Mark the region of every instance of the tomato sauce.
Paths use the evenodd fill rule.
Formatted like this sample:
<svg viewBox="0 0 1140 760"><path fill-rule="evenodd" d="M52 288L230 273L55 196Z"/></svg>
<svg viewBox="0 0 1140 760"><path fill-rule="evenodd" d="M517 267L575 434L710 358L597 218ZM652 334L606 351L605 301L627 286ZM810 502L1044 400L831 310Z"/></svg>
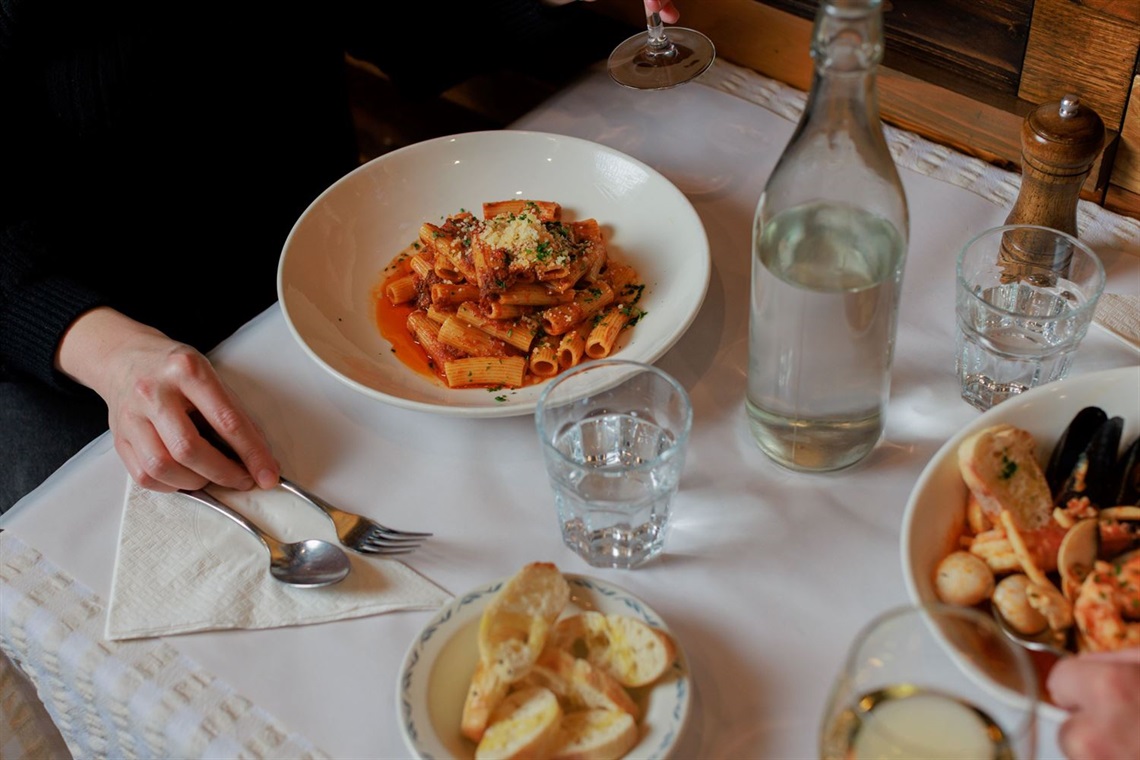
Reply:
<svg viewBox="0 0 1140 760"><path fill-rule="evenodd" d="M427 355L406 326L407 318L415 308L414 303L392 304L384 294L389 283L404 276L411 274L410 257L401 253L384 271L382 280L373 290L374 320L382 336L391 343L391 351L402 363L418 373L446 384L442 367L437 368L433 366Z"/></svg>

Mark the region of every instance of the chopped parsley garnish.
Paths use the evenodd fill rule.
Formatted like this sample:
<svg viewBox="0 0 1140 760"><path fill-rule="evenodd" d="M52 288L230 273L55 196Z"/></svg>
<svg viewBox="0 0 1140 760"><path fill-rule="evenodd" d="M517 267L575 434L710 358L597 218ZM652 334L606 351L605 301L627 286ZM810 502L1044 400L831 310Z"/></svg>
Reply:
<svg viewBox="0 0 1140 760"><path fill-rule="evenodd" d="M631 316L625 327L628 328L632 327L639 323L648 313L648 312L639 308L630 305L622 307L622 312Z"/></svg>

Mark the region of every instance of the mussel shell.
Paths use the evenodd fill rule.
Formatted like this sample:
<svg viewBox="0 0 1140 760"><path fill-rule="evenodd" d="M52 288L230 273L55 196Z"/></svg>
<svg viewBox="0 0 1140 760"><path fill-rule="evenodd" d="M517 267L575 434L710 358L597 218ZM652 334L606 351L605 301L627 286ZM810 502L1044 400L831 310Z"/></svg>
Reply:
<svg viewBox="0 0 1140 760"><path fill-rule="evenodd" d="M1124 422L1123 417L1111 417L1097 428L1087 446L1079 455L1055 499L1056 504L1063 506L1072 498L1087 496L1091 504L1098 508L1114 506L1115 490L1113 478Z"/></svg>
<svg viewBox="0 0 1140 760"><path fill-rule="evenodd" d="M1129 505L1140 506L1140 436L1137 436L1127 448L1117 463L1112 479L1115 491L1113 495L1112 506L1118 506Z"/></svg>
<svg viewBox="0 0 1140 760"><path fill-rule="evenodd" d="M1108 420L1107 413L1099 407L1091 406L1082 409L1073 417L1052 451L1045 472L1051 494L1059 494L1072 473L1079 456L1087 447L1099 427Z"/></svg>

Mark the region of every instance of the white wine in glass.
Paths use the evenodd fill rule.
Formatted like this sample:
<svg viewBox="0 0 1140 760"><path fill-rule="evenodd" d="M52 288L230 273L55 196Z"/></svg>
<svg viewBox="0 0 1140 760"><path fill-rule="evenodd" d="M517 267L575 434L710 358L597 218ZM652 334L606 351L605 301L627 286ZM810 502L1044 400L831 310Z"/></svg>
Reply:
<svg viewBox="0 0 1140 760"><path fill-rule="evenodd" d="M873 760L891 758L954 760L1033 760L1036 748L1037 675L1027 652L1008 640L990 618L972 609L942 605L897 608L880 615L860 632L835 683L823 720L820 738L820 757L824 760Z"/></svg>
<svg viewBox="0 0 1140 760"><path fill-rule="evenodd" d="M688 82L706 71L715 59L715 47L709 38L696 30L676 26L666 29L658 13L654 12L647 15L647 32L635 35L618 44L609 56L608 67L610 75L618 84L635 89L650 90L666 89Z"/></svg>

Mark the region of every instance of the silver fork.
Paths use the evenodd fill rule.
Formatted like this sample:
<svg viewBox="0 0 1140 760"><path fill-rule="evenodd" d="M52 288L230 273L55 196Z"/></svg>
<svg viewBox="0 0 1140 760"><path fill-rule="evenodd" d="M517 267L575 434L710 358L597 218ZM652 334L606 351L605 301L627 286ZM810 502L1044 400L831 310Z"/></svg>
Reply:
<svg viewBox="0 0 1140 760"><path fill-rule="evenodd" d="M431 537L432 533L402 531L387 527L369 518L337 508L320 497L286 478L282 474L279 478L280 486L289 491L325 513L331 520L341 543L352 550L366 554L382 554L386 555L408 553L421 545L423 538Z"/></svg>
<svg viewBox="0 0 1140 760"><path fill-rule="evenodd" d="M369 518L337 508L320 497L286 478L283 474L279 474L279 482L282 487L326 514L333 523L340 542L348 548L363 554L383 554L387 555L409 553L422 544L422 539L430 537L431 533L400 531L383 525ZM195 423L201 435L212 445L228 457L236 461L241 460L231 446L198 415L195 415Z"/></svg>

